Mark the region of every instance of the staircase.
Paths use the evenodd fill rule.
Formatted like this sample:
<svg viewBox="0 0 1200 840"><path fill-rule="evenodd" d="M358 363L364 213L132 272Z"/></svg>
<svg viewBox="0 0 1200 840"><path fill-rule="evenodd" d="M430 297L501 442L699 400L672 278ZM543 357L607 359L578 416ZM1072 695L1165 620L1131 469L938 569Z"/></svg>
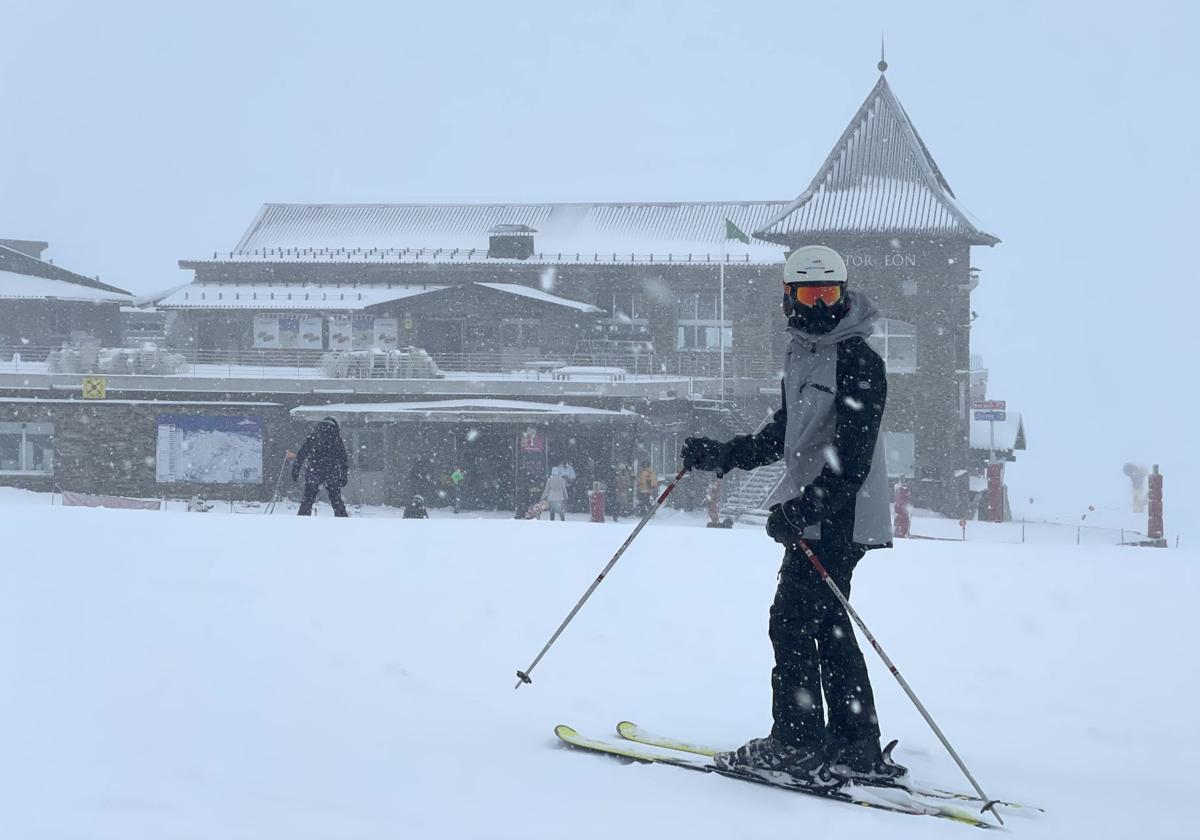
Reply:
<svg viewBox="0 0 1200 840"><path fill-rule="evenodd" d="M699 397L692 400L693 407L699 412L715 416L719 424L729 432L736 434L750 434L761 428L761 424L755 424L749 419L744 411L731 401Z"/></svg>
<svg viewBox="0 0 1200 840"><path fill-rule="evenodd" d="M724 479L724 491L720 507L720 518L723 520L728 517L737 521L749 515L764 515L766 502L782 481L786 473L786 462L782 460L747 472L738 471Z"/></svg>
<svg viewBox="0 0 1200 840"><path fill-rule="evenodd" d="M719 513L721 521L730 518L736 521L757 515L765 517L765 503L782 481L786 473L786 464L783 460L751 471L736 470L723 479L723 490ZM774 407L758 423L749 418L754 406L740 406L732 401L700 398L694 398L693 403L697 411L714 415L722 427L733 434L752 434L762 430L773 418Z"/></svg>

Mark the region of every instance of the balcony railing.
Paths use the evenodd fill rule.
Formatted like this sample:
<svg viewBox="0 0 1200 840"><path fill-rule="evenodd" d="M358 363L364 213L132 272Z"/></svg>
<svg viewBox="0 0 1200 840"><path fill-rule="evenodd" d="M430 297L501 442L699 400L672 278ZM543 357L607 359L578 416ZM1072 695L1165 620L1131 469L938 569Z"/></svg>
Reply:
<svg viewBox="0 0 1200 840"><path fill-rule="evenodd" d="M422 366L397 364L395 355L389 363L385 351L355 351L356 363L344 374L331 376L321 360L330 351L269 349L263 350L207 351L166 349L70 348L0 347L0 374L41 374L178 376L238 379L393 379L430 378L427 370L415 373ZM620 369L627 379L718 379L721 367L719 354L701 351L664 354L644 353L579 352L559 355L530 351L431 354L439 377L465 380L476 376L530 380L555 378L553 370L571 368L570 378L588 379L590 372L579 368ZM736 356L730 353L725 358L725 375L728 382L740 379L773 380L780 376L780 362L767 356Z"/></svg>

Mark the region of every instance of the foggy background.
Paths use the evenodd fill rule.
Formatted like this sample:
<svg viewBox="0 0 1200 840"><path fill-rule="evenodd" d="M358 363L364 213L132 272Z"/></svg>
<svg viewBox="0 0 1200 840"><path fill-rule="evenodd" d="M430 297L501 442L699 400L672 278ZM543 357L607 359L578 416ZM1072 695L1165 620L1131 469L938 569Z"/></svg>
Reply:
<svg viewBox="0 0 1200 840"><path fill-rule="evenodd" d="M1077 521L1089 504L1116 515L1130 504L1123 462L1160 463L1166 476L1166 537L1200 538L1196 382L1195 203L1198 191L1194 51L1200 33L1195 6L1185 3L586 3L206 3L187 9L156 3L0 2L6 37L0 55L0 236L49 240L55 263L141 294L189 281L175 261L231 248L263 202L644 201L790 199L803 190L876 80L880 32L887 35L890 82L958 197L1003 243L973 250L981 274L972 344L990 370L989 394L1024 414L1030 449L1006 470L1014 515Z"/></svg>

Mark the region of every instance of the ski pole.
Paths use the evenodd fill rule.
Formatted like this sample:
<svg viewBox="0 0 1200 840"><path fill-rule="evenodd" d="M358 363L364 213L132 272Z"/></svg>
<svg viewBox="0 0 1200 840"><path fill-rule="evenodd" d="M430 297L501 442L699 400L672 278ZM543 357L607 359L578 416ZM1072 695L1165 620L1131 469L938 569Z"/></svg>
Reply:
<svg viewBox="0 0 1200 840"><path fill-rule="evenodd" d="M917 709L948 751L977 793L985 801L980 813L990 811L1002 827L1004 823L996 809L998 800L993 800L986 795L965 764L914 692L844 595L805 540L799 539L798 544L821 578L826 583L854 621L906 693Z"/></svg>
<svg viewBox="0 0 1200 840"><path fill-rule="evenodd" d="M288 463L296 457L294 452L289 449L286 452L278 475L274 493L272 499L264 509L263 513L268 514L272 513L281 494L282 482Z"/></svg>
<svg viewBox="0 0 1200 840"><path fill-rule="evenodd" d="M656 513L689 469L684 466L662 492L653 506L649 509L614 555L560 625L546 644L526 669L517 671L518 681L514 688L519 689L522 684L532 684L532 679L529 675L556 641L565 629L647 523Z"/></svg>

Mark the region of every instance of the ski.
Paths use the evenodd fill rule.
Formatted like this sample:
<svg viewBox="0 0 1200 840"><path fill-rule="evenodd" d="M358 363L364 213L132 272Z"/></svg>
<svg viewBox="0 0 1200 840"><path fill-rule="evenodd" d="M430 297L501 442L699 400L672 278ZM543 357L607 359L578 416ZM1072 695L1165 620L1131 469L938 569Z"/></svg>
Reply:
<svg viewBox="0 0 1200 840"><path fill-rule="evenodd" d="M617 732L624 740L665 749L702 756L711 757L721 750L659 735L648 731L629 721L621 721L616 728ZM963 801L983 804L983 800L976 795L936 788L920 788L898 783L882 785L864 785L870 787L899 789L915 795L938 799ZM996 804L1011 809L1044 813L1044 809L1034 806L998 800Z"/></svg>
<svg viewBox="0 0 1200 840"><path fill-rule="evenodd" d="M559 725L554 730L557 737L571 747L645 763L660 764L706 773L714 773L722 776L872 809L914 816L928 816L946 819L985 829L995 828L992 824L957 808L914 801L902 803L867 798L843 788L824 790L808 787L782 776L771 778L750 773L727 770L717 767L708 756L697 754L672 756L643 749L631 742L611 742L585 737L569 726Z"/></svg>

